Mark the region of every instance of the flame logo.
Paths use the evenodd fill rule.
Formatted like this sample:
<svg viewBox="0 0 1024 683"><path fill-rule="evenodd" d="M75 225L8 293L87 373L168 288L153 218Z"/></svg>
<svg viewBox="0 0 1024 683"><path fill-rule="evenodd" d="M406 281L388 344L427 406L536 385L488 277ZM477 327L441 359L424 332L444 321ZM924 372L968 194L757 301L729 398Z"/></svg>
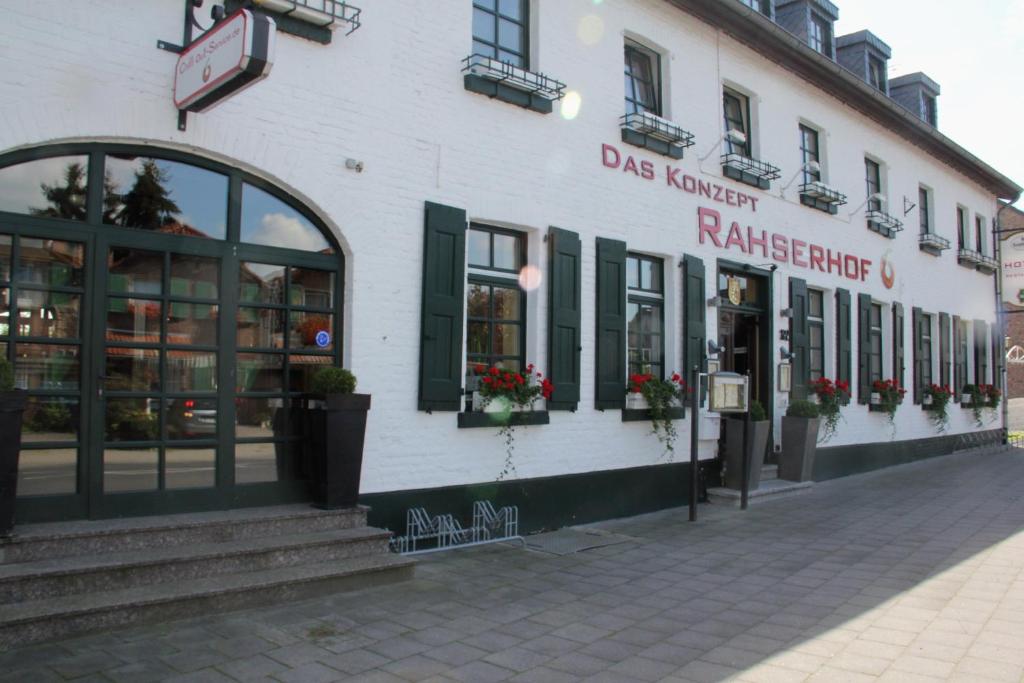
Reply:
<svg viewBox="0 0 1024 683"><path fill-rule="evenodd" d="M211 65L207 63L202 72L202 80L205 84L209 80L212 70Z"/></svg>
<svg viewBox="0 0 1024 683"><path fill-rule="evenodd" d="M881 268L880 273L883 284L887 289L892 289L895 281L895 271L893 266L887 258L883 257L881 264Z"/></svg>

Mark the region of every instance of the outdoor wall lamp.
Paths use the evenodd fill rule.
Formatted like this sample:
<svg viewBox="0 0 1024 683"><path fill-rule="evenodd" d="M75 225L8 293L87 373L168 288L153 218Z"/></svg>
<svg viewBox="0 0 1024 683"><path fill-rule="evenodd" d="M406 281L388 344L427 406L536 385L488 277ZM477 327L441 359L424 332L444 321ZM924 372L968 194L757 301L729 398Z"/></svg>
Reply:
<svg viewBox="0 0 1024 683"><path fill-rule="evenodd" d="M747 140L746 134L741 131L731 129L725 133L725 134L706 154L699 158L700 163L707 160L714 152L720 148L723 143L727 141L737 145L744 145Z"/></svg>
<svg viewBox="0 0 1024 683"><path fill-rule="evenodd" d="M780 347L780 356L782 361L790 361L795 358L796 354L791 351L791 350L784 347Z"/></svg>
<svg viewBox="0 0 1024 683"><path fill-rule="evenodd" d="M780 197L784 196L785 190L789 188L796 180L802 174L806 172L815 173L820 173L821 168L819 162L811 160L801 165L792 177L780 190Z"/></svg>
<svg viewBox="0 0 1024 683"><path fill-rule="evenodd" d="M712 357L716 356L723 350L714 339L708 339L707 342L707 356Z"/></svg>

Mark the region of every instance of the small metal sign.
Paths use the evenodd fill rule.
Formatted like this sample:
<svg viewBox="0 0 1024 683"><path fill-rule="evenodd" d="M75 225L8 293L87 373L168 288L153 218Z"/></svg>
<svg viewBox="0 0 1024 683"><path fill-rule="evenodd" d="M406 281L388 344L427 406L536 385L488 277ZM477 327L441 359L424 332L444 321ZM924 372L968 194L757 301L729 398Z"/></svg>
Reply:
<svg viewBox="0 0 1024 683"><path fill-rule="evenodd" d="M709 412L724 413L744 413L749 411L749 386L747 377L731 372L720 372L709 375L709 393L710 397Z"/></svg>
<svg viewBox="0 0 1024 683"><path fill-rule="evenodd" d="M740 305L742 298L741 286L738 278L731 276L727 276L727 292L729 301L734 305Z"/></svg>
<svg viewBox="0 0 1024 683"><path fill-rule="evenodd" d="M273 62L275 47L276 25L272 18L242 8L220 22L185 48L179 55L175 69L173 96L175 106L182 111L201 112L206 111L230 96L248 87L269 75Z"/></svg>
<svg viewBox="0 0 1024 683"><path fill-rule="evenodd" d="M321 330L316 333L315 337L315 341L316 345L320 348L325 348L329 346L331 342L331 336L329 332L325 330Z"/></svg>

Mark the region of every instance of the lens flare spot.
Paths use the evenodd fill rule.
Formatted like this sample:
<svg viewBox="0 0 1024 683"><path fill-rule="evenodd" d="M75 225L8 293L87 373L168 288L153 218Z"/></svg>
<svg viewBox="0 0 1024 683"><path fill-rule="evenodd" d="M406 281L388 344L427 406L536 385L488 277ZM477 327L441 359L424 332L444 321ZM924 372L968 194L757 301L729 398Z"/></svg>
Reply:
<svg viewBox="0 0 1024 683"><path fill-rule="evenodd" d="M594 45L602 39L605 31L603 19L599 16L593 14L582 17L577 29L577 38L585 45Z"/></svg>
<svg viewBox="0 0 1024 683"><path fill-rule="evenodd" d="M538 267L531 265L527 265L522 268L518 277L519 284L522 289L528 291L536 290L540 287L542 280L542 274Z"/></svg>
<svg viewBox="0 0 1024 683"><path fill-rule="evenodd" d="M582 99L580 95L577 91L569 91L562 100L560 110L561 116L567 120L572 120L576 118L579 112L582 103Z"/></svg>

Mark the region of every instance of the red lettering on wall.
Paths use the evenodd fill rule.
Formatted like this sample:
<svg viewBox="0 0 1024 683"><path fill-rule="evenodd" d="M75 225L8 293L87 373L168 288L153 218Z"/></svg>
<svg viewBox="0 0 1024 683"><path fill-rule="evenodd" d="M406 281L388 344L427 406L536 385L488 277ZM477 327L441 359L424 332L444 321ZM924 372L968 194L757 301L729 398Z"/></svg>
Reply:
<svg viewBox="0 0 1024 683"><path fill-rule="evenodd" d="M721 217L718 211L700 207L698 209L699 241L700 245L705 243L705 235L709 236L712 242L719 248L723 246L718 237L721 227Z"/></svg>
<svg viewBox="0 0 1024 683"><path fill-rule="evenodd" d="M631 172L636 175L640 175L639 174L636 163L632 156L628 156L623 169L624 172Z"/></svg>
<svg viewBox="0 0 1024 683"><path fill-rule="evenodd" d="M808 267L807 261L803 260L804 250L807 245L807 243L801 240L795 239L791 240L792 248L792 261L794 265L802 267Z"/></svg>
<svg viewBox="0 0 1024 683"><path fill-rule="evenodd" d="M602 161L604 166L611 168L618 168L621 160L618 150L614 147L607 144L602 144Z"/></svg>
<svg viewBox="0 0 1024 683"><path fill-rule="evenodd" d="M845 276L850 279L858 280L858 268L859 262L856 256L850 255L846 255L844 258L844 262Z"/></svg>
<svg viewBox="0 0 1024 683"><path fill-rule="evenodd" d="M835 273L842 275L842 256L841 252L836 252L833 259L833 253L830 248L827 252L828 273L833 273L833 266L835 266Z"/></svg>
<svg viewBox="0 0 1024 683"><path fill-rule="evenodd" d="M777 261L785 263L788 262L789 257L788 240L784 235L773 234L771 239L773 252L772 253L772 258Z"/></svg>
<svg viewBox="0 0 1024 683"><path fill-rule="evenodd" d="M747 247L741 232L740 227L738 222L732 222L727 240L724 247L727 249L733 245L737 245L743 253L747 253Z"/></svg>
<svg viewBox="0 0 1024 683"><path fill-rule="evenodd" d="M760 233L760 238L755 238L755 231L752 226L748 226L747 230L748 234L748 244L750 253L753 254L756 246L761 246L761 256L765 258L767 257L768 238L767 231L763 230Z"/></svg>
<svg viewBox="0 0 1024 683"><path fill-rule="evenodd" d="M679 182L679 177L681 173L680 169L667 166L666 169L666 176L667 184L676 186L676 188L683 189L683 185Z"/></svg>
<svg viewBox="0 0 1024 683"><path fill-rule="evenodd" d="M641 169L641 175L644 179L653 180L655 175L653 163L648 161L641 161L640 167Z"/></svg>
<svg viewBox="0 0 1024 683"><path fill-rule="evenodd" d="M817 245L812 244L810 247L810 268L816 268L825 273L824 256L824 249Z"/></svg>
<svg viewBox="0 0 1024 683"><path fill-rule="evenodd" d="M873 262L864 258L860 259L861 277L860 276L861 281L865 281L869 272L869 269L872 263Z"/></svg>

